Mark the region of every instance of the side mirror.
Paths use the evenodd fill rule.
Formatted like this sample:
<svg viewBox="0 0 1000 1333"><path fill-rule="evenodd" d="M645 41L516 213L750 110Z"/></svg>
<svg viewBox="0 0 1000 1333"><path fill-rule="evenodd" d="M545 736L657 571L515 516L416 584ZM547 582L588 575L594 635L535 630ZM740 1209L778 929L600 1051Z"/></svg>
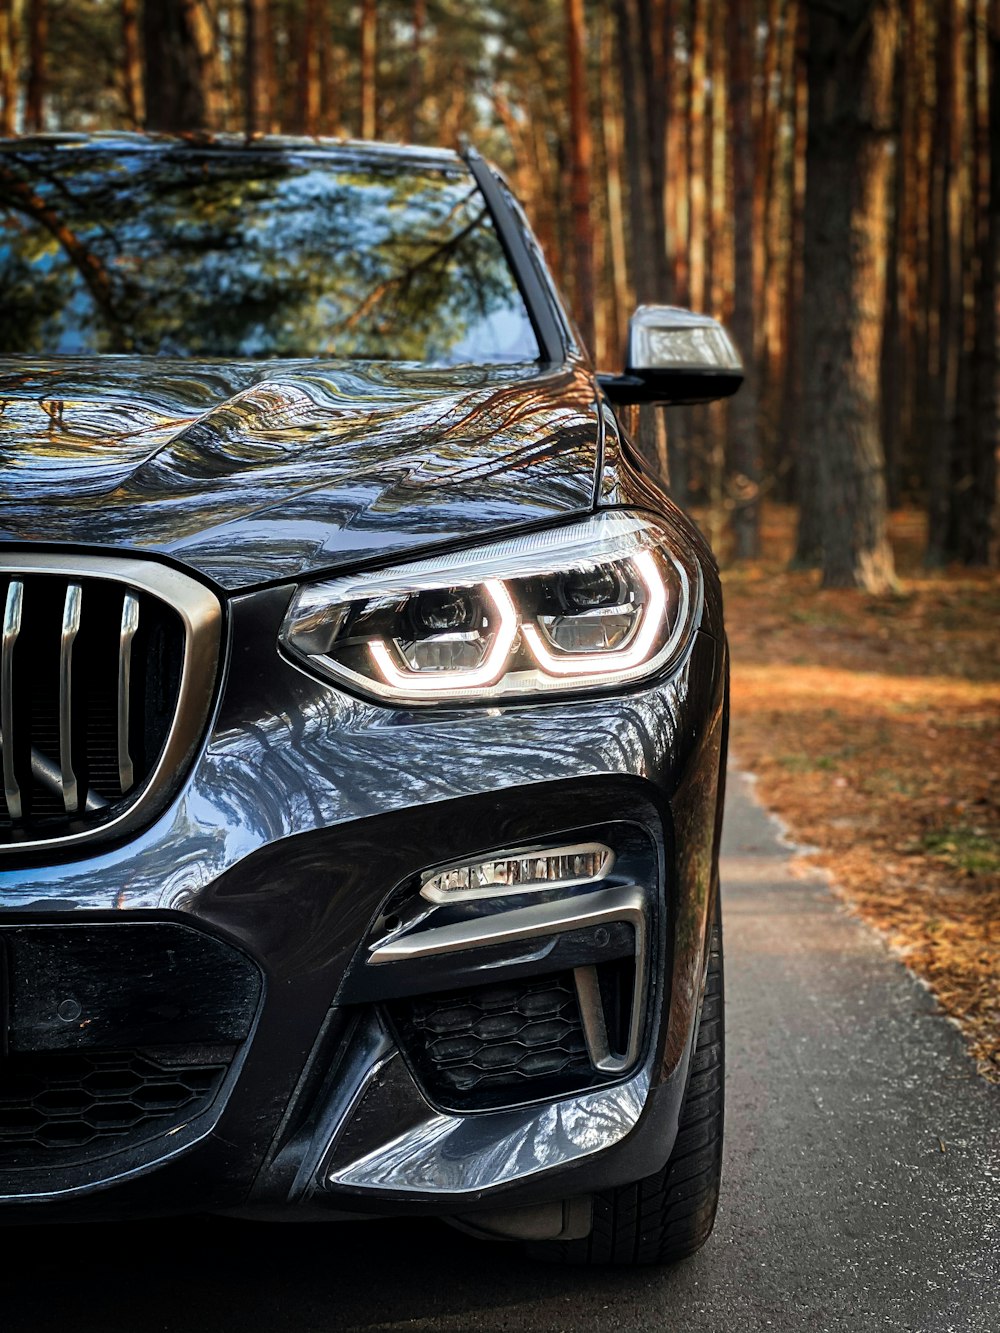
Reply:
<svg viewBox="0 0 1000 1333"><path fill-rule="evenodd" d="M599 374L597 378L610 400L619 405L647 403L676 404L708 402L735 394L743 382L744 372L740 358L723 326L713 318L674 307L659 305L641 305L630 319L625 373L621 375Z"/></svg>

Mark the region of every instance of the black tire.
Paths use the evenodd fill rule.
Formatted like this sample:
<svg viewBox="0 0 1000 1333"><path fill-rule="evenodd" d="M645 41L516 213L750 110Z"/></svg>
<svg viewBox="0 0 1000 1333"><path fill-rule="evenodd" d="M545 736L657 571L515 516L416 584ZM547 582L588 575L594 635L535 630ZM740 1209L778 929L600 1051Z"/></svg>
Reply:
<svg viewBox="0 0 1000 1333"><path fill-rule="evenodd" d="M631 1184L596 1194L593 1201L593 1228L586 1240L534 1243L528 1247L531 1256L553 1262L580 1265L638 1266L673 1263L694 1253L706 1242L714 1226L721 1178L724 1119L724 966L721 922L717 919L712 928L706 986L695 1049L680 1117L678 1135L672 1153L663 1170Z"/></svg>

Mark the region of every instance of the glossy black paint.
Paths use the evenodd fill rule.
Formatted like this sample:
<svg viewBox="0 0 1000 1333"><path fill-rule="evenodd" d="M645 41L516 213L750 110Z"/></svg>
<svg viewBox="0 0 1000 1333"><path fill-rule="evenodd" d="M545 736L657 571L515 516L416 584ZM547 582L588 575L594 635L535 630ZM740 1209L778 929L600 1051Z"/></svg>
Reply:
<svg viewBox="0 0 1000 1333"><path fill-rule="evenodd" d="M75 923L12 927L4 932L10 974L8 1039L11 1050L31 1051L133 1048L140 1045L184 1044L239 1044L248 1037L262 989L260 973L249 959L206 934L178 924L143 922L99 926ZM64 997L74 997L67 1012Z"/></svg>
<svg viewBox="0 0 1000 1333"><path fill-rule="evenodd" d="M227 591L227 666L216 710L186 782L156 822L126 844L95 846L75 858L0 866L0 931L46 923L182 922L238 947L262 968L265 994L234 1088L205 1136L154 1167L63 1199L26 1197L1 1203L24 1220L289 1205L335 1214L451 1212L567 1197L635 1179L662 1167L673 1141L704 977L706 930L715 895L726 735L728 662L718 579L705 541L647 473L559 318L554 294L551 318L564 342L559 365L443 372L402 366L298 363L192 364L127 358L0 363L0 557L37 543L88 550L140 552L178 562ZM470 1197L392 1196L343 1188L318 1192L301 1184L314 1177L368 997L344 990L362 942L393 891L425 867L614 822L639 823L653 840L662 905L648 1060L651 1088L637 1127L620 1143L578 1164ZM689 650L669 677L621 692L493 708L394 710L349 697L281 657L277 633L298 578L561 520L598 506L627 506L655 512L702 567L706 600ZM375 1144L395 1129L383 1107L362 1129ZM528 245L514 212L500 228L508 246ZM499 182L490 206L506 208Z"/></svg>
<svg viewBox="0 0 1000 1333"><path fill-rule="evenodd" d="M42 359L25 362L0 358L0 540L150 552L183 562L230 591L473 538L502 526L538 523L586 511L592 506L599 454L599 423L594 383L583 367L436 370L381 364L268 363L204 364L143 358Z"/></svg>
<svg viewBox="0 0 1000 1333"><path fill-rule="evenodd" d="M673 405L705 403L731 396L738 391L744 380L743 372L704 370L685 372L673 369L664 371L627 372L623 374L599 374L598 381L603 392L613 404L621 406L644 404L669 404Z"/></svg>

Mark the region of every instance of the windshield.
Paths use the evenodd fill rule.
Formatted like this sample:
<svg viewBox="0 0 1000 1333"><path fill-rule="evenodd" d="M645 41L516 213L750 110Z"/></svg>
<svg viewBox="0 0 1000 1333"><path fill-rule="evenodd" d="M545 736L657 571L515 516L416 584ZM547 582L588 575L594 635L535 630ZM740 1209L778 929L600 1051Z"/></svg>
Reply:
<svg viewBox="0 0 1000 1333"><path fill-rule="evenodd" d="M0 152L0 354L132 353L195 358L369 358L443 365L534 361L540 354L527 311L476 182L465 169L272 150L32 148Z"/></svg>

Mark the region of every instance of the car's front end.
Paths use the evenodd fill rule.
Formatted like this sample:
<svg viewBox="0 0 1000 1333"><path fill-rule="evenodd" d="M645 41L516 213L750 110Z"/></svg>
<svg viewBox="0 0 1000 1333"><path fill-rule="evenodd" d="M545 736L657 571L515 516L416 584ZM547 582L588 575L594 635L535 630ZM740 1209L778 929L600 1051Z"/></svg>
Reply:
<svg viewBox="0 0 1000 1333"><path fill-rule="evenodd" d="M595 1197L663 1170L675 1146L702 1011L715 910L727 714L727 658L716 569L700 536L640 468L585 363L569 345L559 362L473 372L281 361L256 365L44 358L0 366L0 445L5 461L0 582L4 801L0 826L0 1201L6 1219L33 1221L201 1210L325 1217L435 1214L489 1234L574 1242L591 1233Z"/></svg>

